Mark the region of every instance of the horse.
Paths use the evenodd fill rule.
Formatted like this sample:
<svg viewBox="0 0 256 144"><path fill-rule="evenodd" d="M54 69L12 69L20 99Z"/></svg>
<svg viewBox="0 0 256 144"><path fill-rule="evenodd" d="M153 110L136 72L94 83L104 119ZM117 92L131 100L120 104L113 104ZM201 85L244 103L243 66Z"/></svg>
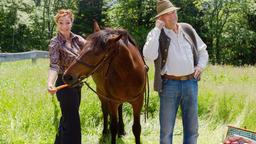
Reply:
<svg viewBox="0 0 256 144"><path fill-rule="evenodd" d="M122 105L125 101L132 105L133 113L133 124L132 129L135 139L136 144L140 143L141 126L140 121L140 116L143 104L145 88L146 88L146 78L147 80L145 64L140 52L134 41L127 31L123 29L114 29L108 28L101 30L97 22L94 22L94 32L86 38L86 43L83 49L77 58L75 59L64 73L63 78L64 82L70 85L72 85L87 77L91 76L96 85L96 92L101 102L101 106L103 114L103 134L107 134L108 124L108 115L110 115L111 144L116 144L116 135L120 136L125 135L124 126L122 115Z"/></svg>

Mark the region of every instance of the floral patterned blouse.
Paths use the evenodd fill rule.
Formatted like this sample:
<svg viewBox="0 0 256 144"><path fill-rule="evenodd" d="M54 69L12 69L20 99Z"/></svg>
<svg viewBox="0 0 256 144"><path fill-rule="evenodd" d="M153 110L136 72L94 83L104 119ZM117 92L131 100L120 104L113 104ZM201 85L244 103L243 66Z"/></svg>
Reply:
<svg viewBox="0 0 256 144"><path fill-rule="evenodd" d="M64 72L75 58L76 57L77 57L84 46L85 44L85 39L80 36L73 33L71 33L71 48L67 47L66 45L66 41L64 37L61 33L59 33L53 38L52 38L49 44L49 51L50 65L50 69L55 71L59 74L63 74Z"/></svg>

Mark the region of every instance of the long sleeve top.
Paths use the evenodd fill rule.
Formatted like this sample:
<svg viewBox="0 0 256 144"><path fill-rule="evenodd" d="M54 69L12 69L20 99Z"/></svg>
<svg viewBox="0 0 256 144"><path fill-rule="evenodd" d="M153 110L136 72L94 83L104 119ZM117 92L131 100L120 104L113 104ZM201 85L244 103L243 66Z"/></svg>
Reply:
<svg viewBox="0 0 256 144"><path fill-rule="evenodd" d="M49 49L50 65L50 69L55 71L59 74L63 74L64 72L75 58L76 57L77 57L85 44L85 40L80 36L73 33L71 33L71 47L67 47L66 45L66 41L62 34L60 33L59 33L53 38L52 38L50 42L48 47Z"/></svg>
<svg viewBox="0 0 256 144"><path fill-rule="evenodd" d="M168 29L164 27L164 31L166 34L171 40L169 47L167 59L167 61L165 65L162 69L161 71L161 75L165 74L179 76L186 75L190 74L194 72L194 64L193 55L192 51L191 46L185 37L185 33L182 29L178 24L178 30L176 34L173 30ZM159 48L159 38L161 30L156 27L150 31L147 37L147 40L144 46L143 50L143 54L146 60L149 61L153 61L157 59L158 58ZM198 66L202 68L203 70L206 66L208 61L208 53L206 49L207 47L205 43L203 42L194 29L193 30L196 38L198 54Z"/></svg>

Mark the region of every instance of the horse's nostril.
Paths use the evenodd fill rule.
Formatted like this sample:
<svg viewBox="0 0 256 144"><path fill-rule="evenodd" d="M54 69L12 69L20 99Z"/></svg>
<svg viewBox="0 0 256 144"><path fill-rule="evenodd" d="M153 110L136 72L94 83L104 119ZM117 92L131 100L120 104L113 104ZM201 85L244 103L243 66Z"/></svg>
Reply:
<svg viewBox="0 0 256 144"><path fill-rule="evenodd" d="M73 79L74 80L72 76L70 75L64 75L63 78L64 82L68 83L72 83Z"/></svg>

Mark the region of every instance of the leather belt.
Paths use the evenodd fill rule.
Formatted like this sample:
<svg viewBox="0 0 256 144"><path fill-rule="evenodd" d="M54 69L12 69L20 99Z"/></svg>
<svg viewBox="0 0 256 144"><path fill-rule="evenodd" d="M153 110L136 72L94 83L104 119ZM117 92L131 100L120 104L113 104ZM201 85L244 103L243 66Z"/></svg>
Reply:
<svg viewBox="0 0 256 144"><path fill-rule="evenodd" d="M162 75L162 78L170 80L190 80L194 78L194 73L191 74L183 76L178 76L168 75L166 74Z"/></svg>

